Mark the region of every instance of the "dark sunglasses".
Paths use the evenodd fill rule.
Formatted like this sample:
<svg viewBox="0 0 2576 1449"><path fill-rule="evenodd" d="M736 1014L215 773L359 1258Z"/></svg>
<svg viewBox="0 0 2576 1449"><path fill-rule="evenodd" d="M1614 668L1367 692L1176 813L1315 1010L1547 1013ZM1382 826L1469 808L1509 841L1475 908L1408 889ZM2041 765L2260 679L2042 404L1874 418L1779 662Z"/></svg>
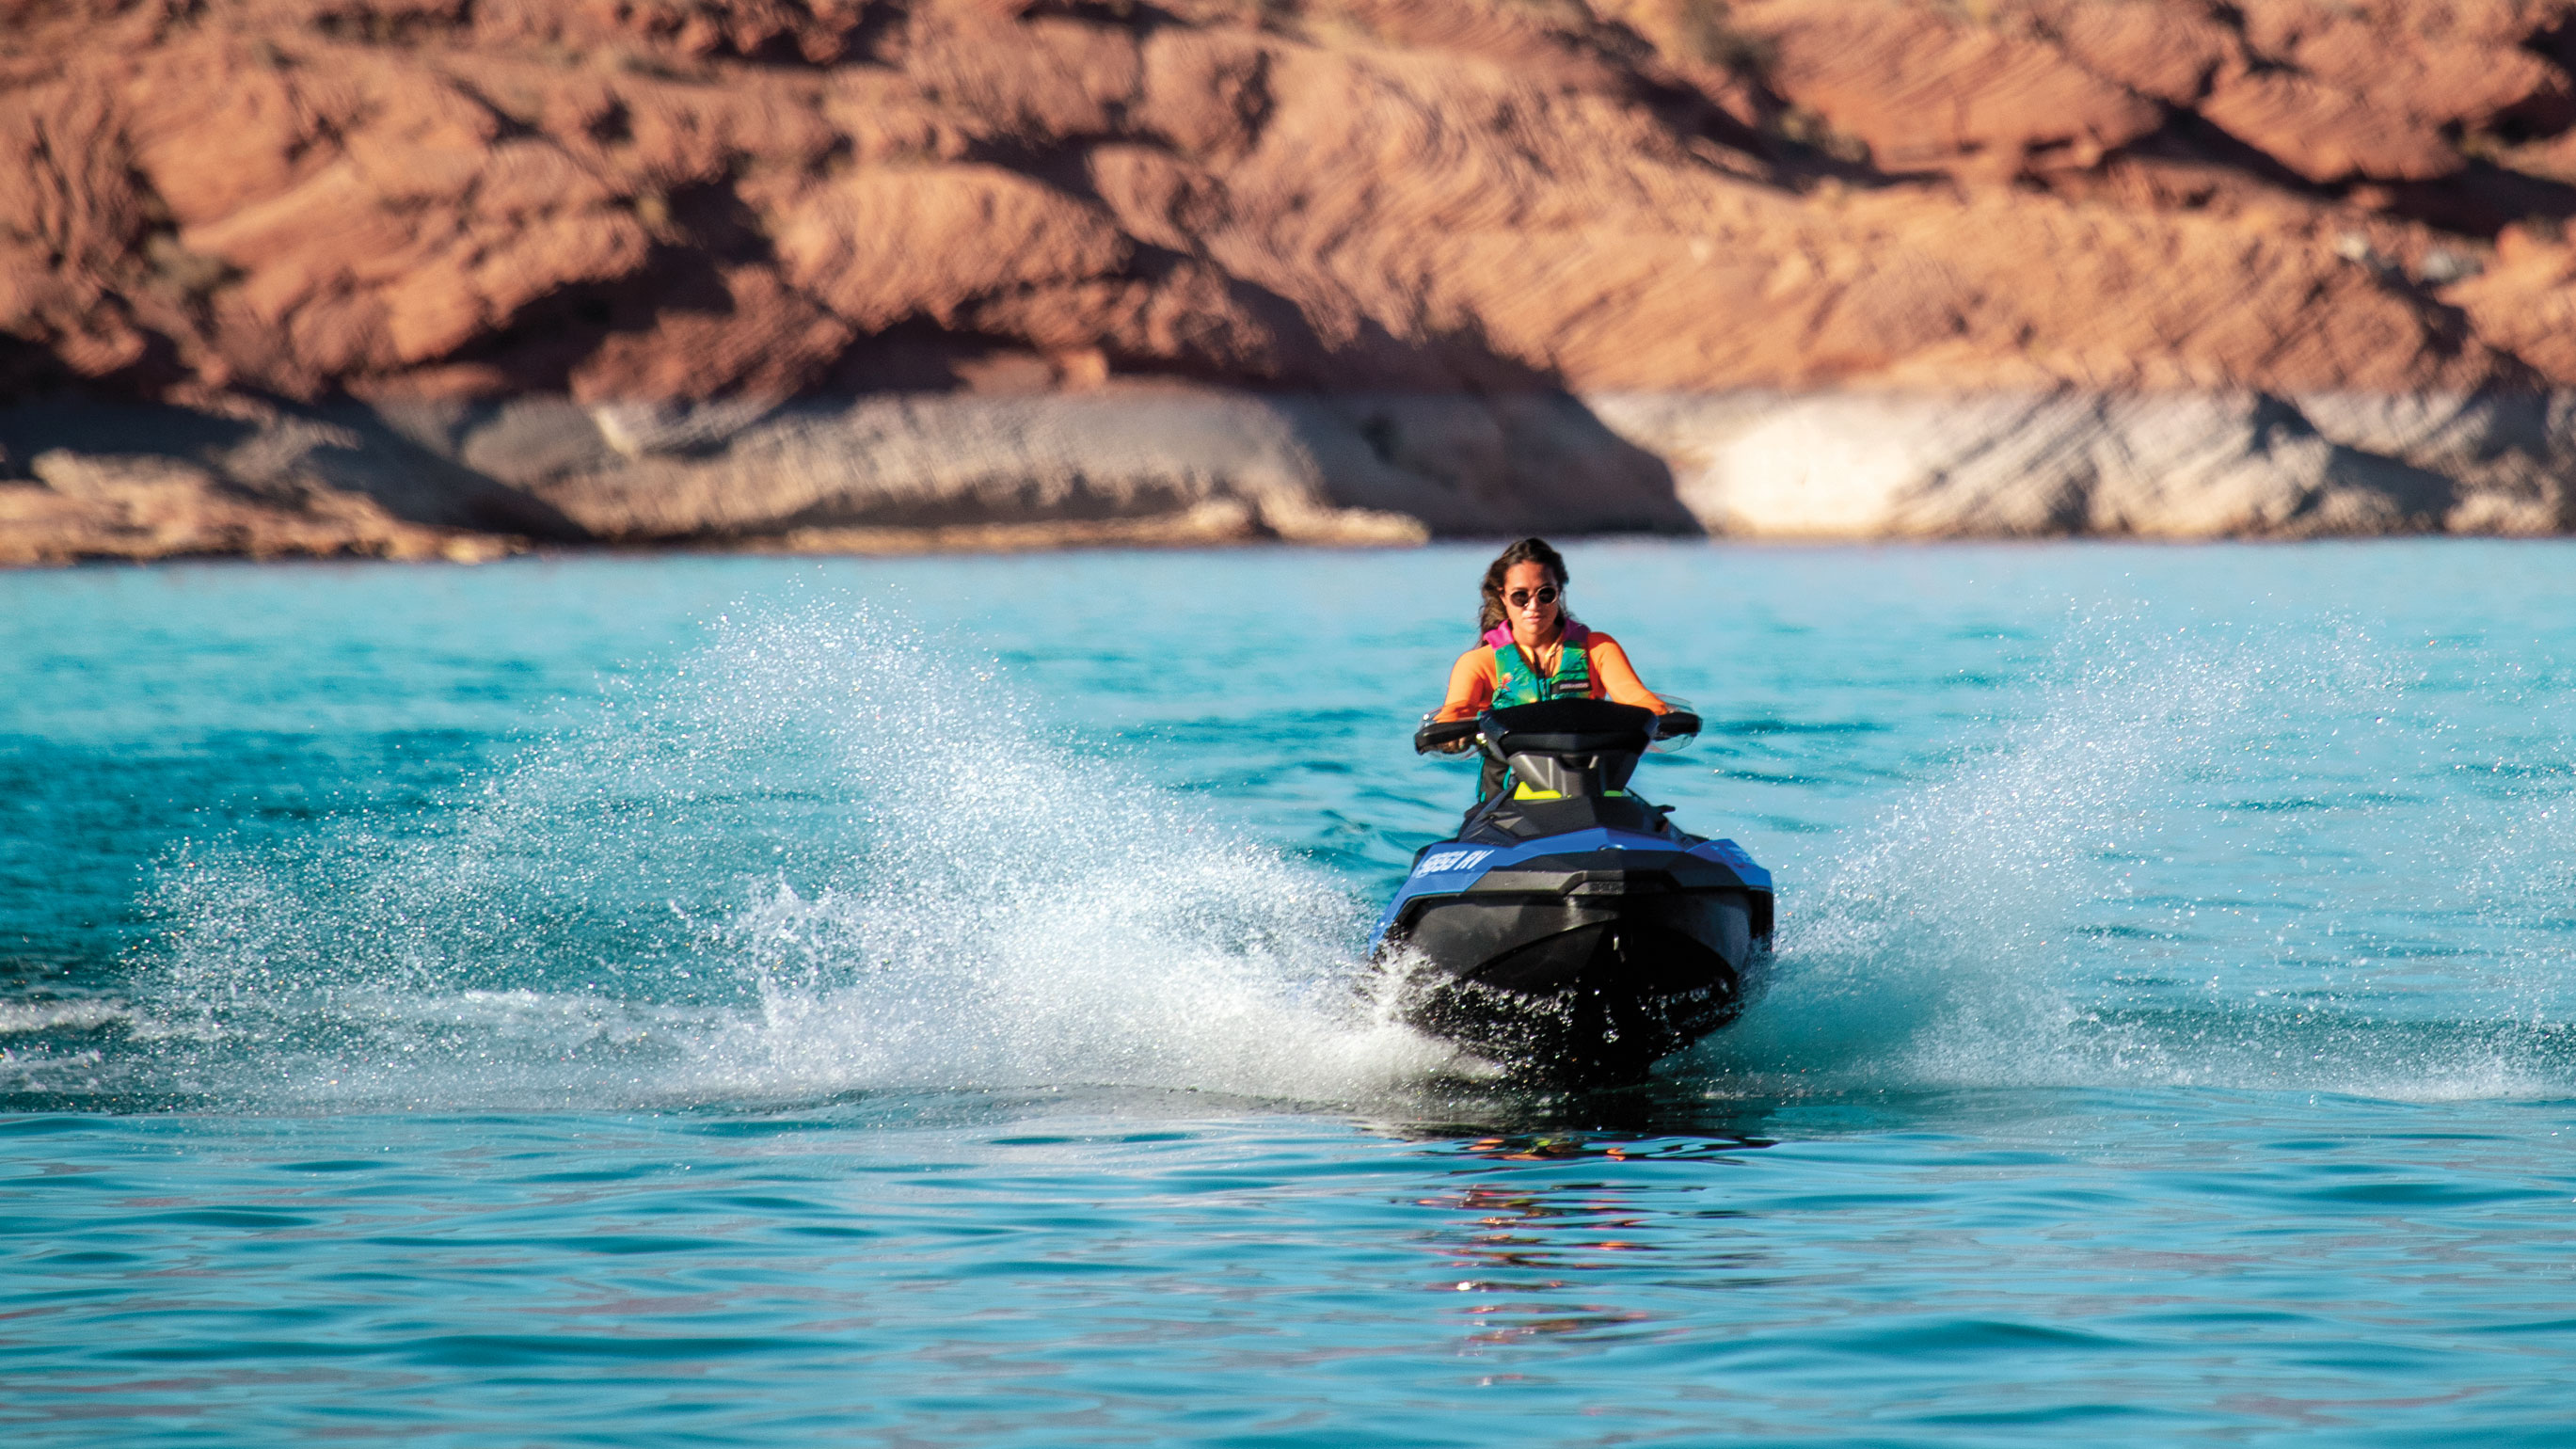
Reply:
<svg viewBox="0 0 2576 1449"><path fill-rule="evenodd" d="M1533 598L1541 605L1554 604L1560 596L1560 590L1553 586L1542 586L1534 592L1529 590L1513 590L1507 596L1509 603L1516 608L1528 607Z"/></svg>

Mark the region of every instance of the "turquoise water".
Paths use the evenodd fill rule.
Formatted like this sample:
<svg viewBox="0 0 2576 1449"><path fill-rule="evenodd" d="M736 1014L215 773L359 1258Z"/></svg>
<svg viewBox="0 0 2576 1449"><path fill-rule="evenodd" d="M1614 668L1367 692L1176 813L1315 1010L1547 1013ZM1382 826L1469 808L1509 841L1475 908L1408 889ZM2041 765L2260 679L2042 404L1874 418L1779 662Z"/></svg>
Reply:
<svg viewBox="0 0 2576 1449"><path fill-rule="evenodd" d="M1407 748L1462 638L1482 551L1153 553L907 562L599 558L458 568L201 566L0 575L0 1438L11 1444L1387 1444L2576 1443L2576 1032L2576 547L2406 541L2288 548L1741 549L1633 543L1577 546L1572 602L1712 727L1639 781L1695 830L1738 838L1779 878L1780 977L1743 1022L1641 1089L1571 1099L1518 1095L1357 1003L1352 955L1377 905L1466 801L1470 772Z"/></svg>

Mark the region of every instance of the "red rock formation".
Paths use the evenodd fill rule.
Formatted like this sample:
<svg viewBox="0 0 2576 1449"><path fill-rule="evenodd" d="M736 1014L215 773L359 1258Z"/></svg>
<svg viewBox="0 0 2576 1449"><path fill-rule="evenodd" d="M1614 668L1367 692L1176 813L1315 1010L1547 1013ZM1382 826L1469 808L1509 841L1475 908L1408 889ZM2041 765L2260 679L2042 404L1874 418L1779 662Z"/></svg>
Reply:
<svg viewBox="0 0 2576 1449"><path fill-rule="evenodd" d="M2409 388L2576 381L2555 337L2528 318L2565 288L2553 226L2576 208L2565 152L2576 7L2570 0L2191 1L1395 0L1179 6L948 0L6 0L0 103L0 320L16 385L72 378L133 393L699 396L862 389L907 372L954 384L978 354L1272 386L1724 388L1838 383ZM2530 217L2520 261L2477 283L2420 268L2436 247L2483 263L2498 232Z"/></svg>
<svg viewBox="0 0 2576 1449"><path fill-rule="evenodd" d="M1171 0L1162 9L1128 0L0 0L0 393L63 389L175 401L570 397L595 403L1077 387L1130 377L1321 392L1810 389L2472 392L2576 385L2576 259L2562 227L2576 209L2576 0Z"/></svg>

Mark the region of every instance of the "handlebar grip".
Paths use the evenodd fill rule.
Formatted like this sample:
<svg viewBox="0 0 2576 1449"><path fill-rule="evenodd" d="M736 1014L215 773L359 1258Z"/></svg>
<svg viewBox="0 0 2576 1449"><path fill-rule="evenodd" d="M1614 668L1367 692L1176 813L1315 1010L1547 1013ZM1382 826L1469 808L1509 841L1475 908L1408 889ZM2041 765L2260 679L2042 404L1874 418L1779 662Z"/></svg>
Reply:
<svg viewBox="0 0 2576 1449"><path fill-rule="evenodd" d="M1656 720L1655 737L1660 740L1695 736L1702 728L1702 720L1698 714L1685 710L1676 710L1659 715Z"/></svg>
<svg viewBox="0 0 2576 1449"><path fill-rule="evenodd" d="M1450 721L1427 721L1418 728L1414 737L1414 747L1418 753L1431 753L1442 747L1474 738L1480 733L1481 722L1476 719Z"/></svg>

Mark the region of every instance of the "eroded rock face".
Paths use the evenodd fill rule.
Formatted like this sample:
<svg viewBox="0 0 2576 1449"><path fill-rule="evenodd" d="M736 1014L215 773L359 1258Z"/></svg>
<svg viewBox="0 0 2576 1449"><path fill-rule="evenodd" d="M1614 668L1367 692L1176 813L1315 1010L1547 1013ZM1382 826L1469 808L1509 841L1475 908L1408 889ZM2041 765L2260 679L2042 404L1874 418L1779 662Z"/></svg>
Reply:
<svg viewBox="0 0 2576 1449"><path fill-rule="evenodd" d="M1675 494L1668 466L1564 395L1254 394L1197 389L1107 390L1072 394L906 394L831 401L583 404L564 396L335 403L215 414L169 406L30 404L0 412L0 458L32 458L32 476L0 486L0 561L34 562L238 552L450 557L549 543L879 551L934 547L1027 547L1069 542L1222 542L1261 539L1356 545L1418 543L1432 534L1527 530L1700 532L1701 522Z"/></svg>
<svg viewBox="0 0 2576 1449"><path fill-rule="evenodd" d="M2548 494L2564 454L2510 487L2464 463L2425 464L2451 495L2355 483L2314 398L2542 399L2576 384L2576 0L1177 0L1162 6L1041 0L0 0L0 393L123 400L288 426L358 427L358 446L283 447L318 492L261 493L261 465L202 447L159 456L284 519L343 495L439 537L767 539L987 525L1368 532L1378 512L1436 531L1708 524L1750 531L1989 531L2516 527L2554 512ZM1780 484L1711 485L1697 454L1605 430L1580 397L1692 399L1704 421L1756 408L1774 431L1724 447L1733 479L1819 418L1873 419L1871 449L1820 442L1844 506ZM386 418L578 410L606 459L534 479L485 433L478 453L410 439ZM1084 394L1131 399L1140 386L1171 457L1096 456ZM1868 480L1923 470L1996 480L1880 506ZM29 471L20 445L13 519L93 507ZM958 430L952 461L923 461L911 443L923 418ZM1017 442L992 430L1017 407L1057 419ZM659 417L705 436L676 451L647 440ZM840 483L821 459L861 449Z"/></svg>
<svg viewBox="0 0 2576 1449"><path fill-rule="evenodd" d="M0 316L18 385L75 378L144 394L239 387L290 398L566 393L591 402L971 384L978 363L1034 358L1056 379L1140 373L1289 389L1730 389L1894 380L1948 385L2425 389L2576 381L2576 364L2517 315L2565 295L2576 45L2576 0L1989 0L1556 0L1187 0L1172 10L980 0L200 0L6 0L0 103ZM2484 264L2508 224L2525 259L2477 277L2423 270L2436 248Z"/></svg>
<svg viewBox="0 0 2576 1449"><path fill-rule="evenodd" d="M337 556L480 562L512 551L512 544L479 532L424 527L392 514L364 495L328 488L284 499L250 492L204 467L155 453L83 454L51 449L30 459L28 481L0 480L0 564L56 563L87 559L142 560L197 556Z"/></svg>
<svg viewBox="0 0 2576 1449"><path fill-rule="evenodd" d="M215 415L167 406L38 404L0 411L0 461L29 460L0 486L0 562L234 553L477 559L545 543L851 552L1280 540L1339 545L1408 544L1438 534L1644 531L1796 539L2111 536L2184 539L2436 532L2543 535L2576 527L2576 394L2424 394L1779 392L1451 395L1109 389L1084 393L913 394L830 401L582 404L566 396L332 404Z"/></svg>

